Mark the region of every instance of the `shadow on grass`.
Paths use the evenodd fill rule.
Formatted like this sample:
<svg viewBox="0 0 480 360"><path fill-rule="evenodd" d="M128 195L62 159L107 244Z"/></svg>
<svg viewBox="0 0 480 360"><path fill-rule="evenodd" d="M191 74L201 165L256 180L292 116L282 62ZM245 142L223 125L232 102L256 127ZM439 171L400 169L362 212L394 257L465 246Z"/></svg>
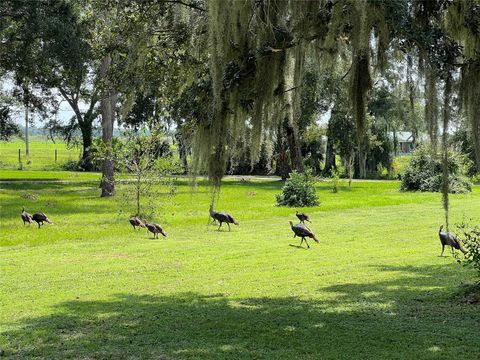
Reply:
<svg viewBox="0 0 480 360"><path fill-rule="evenodd" d="M453 290L442 286L441 270L449 267L383 267L380 271L402 272L401 276L389 281L360 284L343 284L320 289L324 300L303 300L297 297L231 299L222 294L204 295L191 292L165 296L120 294L107 301L84 301L80 299L62 303L54 307L50 315L24 320L17 329L2 334L7 357L12 358L152 359L384 359L480 359L480 339L478 335L480 316L479 307L457 304L445 295Z"/></svg>
<svg viewBox="0 0 480 360"><path fill-rule="evenodd" d="M290 243L289 242L289 246L295 248L304 250L308 250L308 247L304 246L306 247L300 246L302 245L297 245Z"/></svg>
<svg viewBox="0 0 480 360"><path fill-rule="evenodd" d="M21 181L4 184L0 183L0 188L5 190L14 191L22 191L39 192L51 190L63 190L67 192L69 188L73 187L98 188L99 181L81 181L69 183L63 182L62 180L58 181L44 182L40 181L26 182Z"/></svg>

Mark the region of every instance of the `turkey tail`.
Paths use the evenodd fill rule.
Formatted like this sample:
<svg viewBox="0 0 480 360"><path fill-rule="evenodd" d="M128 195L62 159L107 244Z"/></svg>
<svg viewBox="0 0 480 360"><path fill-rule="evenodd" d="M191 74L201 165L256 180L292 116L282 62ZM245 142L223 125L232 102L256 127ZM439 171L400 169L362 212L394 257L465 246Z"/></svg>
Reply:
<svg viewBox="0 0 480 360"><path fill-rule="evenodd" d="M467 252L467 251L463 246L459 240L455 237L453 237L451 246L456 249L459 250L464 254L468 253Z"/></svg>

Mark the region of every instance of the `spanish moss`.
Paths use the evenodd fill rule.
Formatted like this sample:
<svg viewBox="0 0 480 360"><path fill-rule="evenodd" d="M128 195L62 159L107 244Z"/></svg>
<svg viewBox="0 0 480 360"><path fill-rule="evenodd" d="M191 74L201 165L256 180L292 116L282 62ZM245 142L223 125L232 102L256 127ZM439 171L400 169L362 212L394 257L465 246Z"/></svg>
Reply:
<svg viewBox="0 0 480 360"><path fill-rule="evenodd" d="M443 126L442 141L443 159L442 164L443 168L442 181L442 198L444 210L445 218L445 225L448 233L449 229L449 178L448 155L448 130L450 119L450 103L452 95L452 78L451 74L448 74L445 80L444 92L443 97Z"/></svg>
<svg viewBox="0 0 480 360"><path fill-rule="evenodd" d="M425 70L425 120L427 124L428 132L429 137L431 142L434 153L436 153L437 146L438 140L438 103L437 96L438 98L437 83L437 76L435 70L428 64Z"/></svg>
<svg viewBox="0 0 480 360"><path fill-rule="evenodd" d="M477 165L480 165L480 3L477 1L458 1L451 4L448 9L445 20L447 30L463 45L465 62L461 70L461 89L460 94L465 114L471 130L474 143Z"/></svg>

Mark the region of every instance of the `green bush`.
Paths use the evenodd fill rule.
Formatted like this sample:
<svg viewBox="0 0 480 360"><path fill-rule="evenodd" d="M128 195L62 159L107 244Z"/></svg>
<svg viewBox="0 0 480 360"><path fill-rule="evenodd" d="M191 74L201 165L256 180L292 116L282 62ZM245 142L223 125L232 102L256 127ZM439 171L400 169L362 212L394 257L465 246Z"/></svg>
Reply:
<svg viewBox="0 0 480 360"><path fill-rule="evenodd" d="M315 206L320 204L314 185L315 181L311 171L307 171L303 174L293 171L290 175L282 189L282 193L276 196L277 204L281 206L300 207Z"/></svg>
<svg viewBox="0 0 480 360"><path fill-rule="evenodd" d="M461 262L471 265L477 272L477 279L480 284L480 227L471 225L470 223L464 220L461 224L457 224L457 228L459 231L459 236L461 241L467 252L463 260L459 258L457 253L457 259Z"/></svg>
<svg viewBox="0 0 480 360"><path fill-rule="evenodd" d="M71 159L67 160L62 164L60 166L61 169L67 171L81 171L80 163L79 160L76 160Z"/></svg>
<svg viewBox="0 0 480 360"><path fill-rule="evenodd" d="M337 170L333 170L332 173L331 181L332 187L332 191L333 193L337 193L339 189L340 176L340 172Z"/></svg>
<svg viewBox="0 0 480 360"><path fill-rule="evenodd" d="M402 177L401 190L406 191L440 192L442 185L443 168L441 156L434 154L430 148L426 147L422 147L416 150ZM471 180L465 176L465 171L467 160L455 151L449 151L448 159L449 179L449 189L451 193L463 193L470 192L472 188Z"/></svg>
<svg viewBox="0 0 480 360"><path fill-rule="evenodd" d="M379 179L386 179L389 177L389 173L388 169L384 167L380 162L377 166L377 175Z"/></svg>

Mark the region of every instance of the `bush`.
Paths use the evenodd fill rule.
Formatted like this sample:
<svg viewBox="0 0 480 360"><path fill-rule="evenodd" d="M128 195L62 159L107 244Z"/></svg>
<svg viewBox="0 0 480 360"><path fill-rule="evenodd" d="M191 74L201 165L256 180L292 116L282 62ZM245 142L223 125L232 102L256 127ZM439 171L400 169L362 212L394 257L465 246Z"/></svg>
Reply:
<svg viewBox="0 0 480 360"><path fill-rule="evenodd" d="M389 173L388 169L384 167L380 162L377 166L377 175L379 179L387 179L389 175Z"/></svg>
<svg viewBox="0 0 480 360"><path fill-rule="evenodd" d="M307 171L303 174L293 171L287 180L282 190L282 193L276 196L277 204L281 206L300 207L315 206L320 204L314 185L315 182L313 177L311 171Z"/></svg>
<svg viewBox="0 0 480 360"><path fill-rule="evenodd" d="M62 170L69 171L79 171L81 170L79 160L74 160L70 159L68 160L67 160L60 166Z"/></svg>
<svg viewBox="0 0 480 360"><path fill-rule="evenodd" d="M464 259L462 260L457 256L457 260L473 266L474 270L476 268L478 281L480 282L480 227L470 225L468 222L464 221L462 223L457 225L457 227L460 239L467 252Z"/></svg>
<svg viewBox="0 0 480 360"><path fill-rule="evenodd" d="M434 153L427 147L423 147L416 150L402 177L401 190L406 191L440 192L442 185L443 168L442 163L442 158ZM448 161L449 177L449 187L450 193L463 193L470 192L472 188L471 181L465 175L465 168L468 161L458 153L453 151L449 151Z"/></svg>
<svg viewBox="0 0 480 360"><path fill-rule="evenodd" d="M331 181L332 187L332 191L333 193L337 193L339 189L340 173L338 170L333 170L332 173Z"/></svg>

